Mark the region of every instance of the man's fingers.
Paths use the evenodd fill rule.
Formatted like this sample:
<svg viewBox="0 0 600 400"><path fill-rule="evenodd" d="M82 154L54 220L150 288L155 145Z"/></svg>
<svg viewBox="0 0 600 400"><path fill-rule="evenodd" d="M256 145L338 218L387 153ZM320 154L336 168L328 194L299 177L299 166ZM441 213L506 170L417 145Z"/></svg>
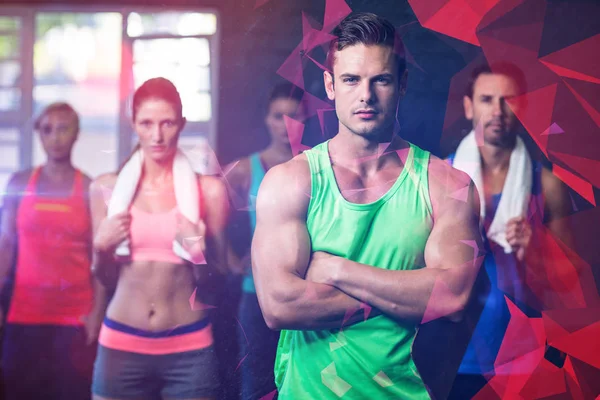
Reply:
<svg viewBox="0 0 600 400"><path fill-rule="evenodd" d="M516 237L518 233L517 233L516 229L509 229L511 230L507 230L506 234L507 240L510 236L512 238Z"/></svg>
<svg viewBox="0 0 600 400"><path fill-rule="evenodd" d="M507 223L507 226L510 225L518 224L523 222L524 218L520 216L518 217L514 217L510 219Z"/></svg>
<svg viewBox="0 0 600 400"><path fill-rule="evenodd" d="M522 244L523 243L523 239L517 235L507 235L506 238L507 242L512 246L518 246Z"/></svg>

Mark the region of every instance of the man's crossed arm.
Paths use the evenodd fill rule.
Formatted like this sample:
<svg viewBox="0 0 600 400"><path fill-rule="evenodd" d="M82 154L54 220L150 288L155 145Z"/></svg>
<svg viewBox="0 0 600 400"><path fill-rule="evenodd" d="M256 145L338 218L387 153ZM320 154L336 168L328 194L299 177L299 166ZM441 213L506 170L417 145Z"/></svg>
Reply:
<svg viewBox="0 0 600 400"><path fill-rule="evenodd" d="M325 253L318 252L311 255L310 241L306 225L306 219L310 190L310 174L304 158L300 157L269 171L260 189L257 207L257 226L252 246L253 268L260 305L268 325L273 329L299 329L308 330L341 328L343 323L355 323L365 318L359 313L348 319L348 315L367 304L394 318L422 321L441 317L458 318L468 299L481 262L481 238L479 227L478 197L473 184L466 175L449 167L440 160L432 160L430 167L430 191L433 207L434 225L425 247L425 268L407 271L388 270L358 263ZM456 196L461 189L467 192L468 196Z"/></svg>

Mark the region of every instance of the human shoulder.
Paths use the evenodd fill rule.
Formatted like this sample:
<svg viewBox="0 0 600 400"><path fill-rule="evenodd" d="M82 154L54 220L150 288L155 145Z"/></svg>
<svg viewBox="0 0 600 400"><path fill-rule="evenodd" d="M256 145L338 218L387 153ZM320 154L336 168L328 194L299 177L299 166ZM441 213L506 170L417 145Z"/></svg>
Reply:
<svg viewBox="0 0 600 400"><path fill-rule="evenodd" d="M92 180L91 185L95 186L99 185L111 187L111 189L115 185L117 178L117 173L113 172L109 173L107 173L99 175L99 176Z"/></svg>
<svg viewBox="0 0 600 400"><path fill-rule="evenodd" d="M111 172L113 173L107 173L100 175L91 181L89 185L90 196L97 196L102 197L106 199L110 197L110 194L114 188L117 180L117 173Z"/></svg>
<svg viewBox="0 0 600 400"><path fill-rule="evenodd" d="M23 194L27 186L29 180L34 170L35 169L28 169L26 170L18 171L12 174L3 190L3 195L0 203L0 207L6 209L13 208L15 211L19 204L20 198Z"/></svg>
<svg viewBox="0 0 600 400"><path fill-rule="evenodd" d="M288 161L273 167L267 172L263 181L263 186L273 186L274 189L289 190L295 191L299 189L310 189L310 169L308 163L307 156L304 154L300 154Z"/></svg>
<svg viewBox="0 0 600 400"><path fill-rule="evenodd" d="M545 167L541 167L541 181L542 187L544 191L549 194L556 194L566 189L563 182L551 172L551 170Z"/></svg>
<svg viewBox="0 0 600 400"><path fill-rule="evenodd" d="M9 179L6 188L6 194L10 196L16 195L20 195L25 189L32 174L33 174L34 168L30 168L25 170L15 172Z"/></svg>
<svg viewBox="0 0 600 400"><path fill-rule="evenodd" d="M91 184L93 181L91 177L90 177L86 174L80 171L81 175L82 183L85 190L89 189Z"/></svg>
<svg viewBox="0 0 600 400"><path fill-rule="evenodd" d="M228 184L237 189L248 186L250 179L251 168L250 157L244 157L229 164L225 167L224 171L224 175L227 180Z"/></svg>
<svg viewBox="0 0 600 400"><path fill-rule="evenodd" d="M2 219L1 231L2 239L7 238L12 241L16 236L16 227L17 211L20 203L20 199L24 192L30 177L34 169L28 169L21 171L15 172L10 178L5 188L2 188L4 192L0 203L0 207L3 215Z"/></svg>
<svg viewBox="0 0 600 400"><path fill-rule="evenodd" d="M549 220L561 218L569 215L572 213L571 204L569 200L568 191L566 185L547 168L543 167L541 173L541 180L542 188L546 210L549 214L545 218Z"/></svg>
<svg viewBox="0 0 600 400"><path fill-rule="evenodd" d="M430 156L428 173L430 190L432 193L432 197L440 198L449 196L460 190L465 188L472 184L472 181L468 174L453 167L445 160L439 158L433 155Z"/></svg>
<svg viewBox="0 0 600 400"><path fill-rule="evenodd" d="M282 211L305 212L308 207L311 189L311 181L310 170L307 158L305 154L301 154L286 162L275 166L267 171L260 188L258 195L258 200L257 209L268 207Z"/></svg>
<svg viewBox="0 0 600 400"><path fill-rule="evenodd" d="M218 176L210 175L197 174L197 178L199 187L200 187L202 196L208 200L227 201L227 194L226 187L224 183L223 178Z"/></svg>

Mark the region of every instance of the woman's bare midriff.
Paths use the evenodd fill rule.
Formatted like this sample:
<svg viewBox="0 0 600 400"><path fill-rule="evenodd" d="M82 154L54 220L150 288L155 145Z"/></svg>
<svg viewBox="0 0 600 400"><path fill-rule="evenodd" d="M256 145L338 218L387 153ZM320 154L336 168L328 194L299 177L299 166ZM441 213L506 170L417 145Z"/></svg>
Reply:
<svg viewBox="0 0 600 400"><path fill-rule="evenodd" d="M196 288L192 267L188 264L173 264L164 262L146 261L140 261L121 265L116 291L107 310L107 317L115 321L143 330L157 332L171 329L196 322L205 316L205 312L201 309L192 309L195 300L191 298ZM202 294L198 292L197 300L202 301Z"/></svg>

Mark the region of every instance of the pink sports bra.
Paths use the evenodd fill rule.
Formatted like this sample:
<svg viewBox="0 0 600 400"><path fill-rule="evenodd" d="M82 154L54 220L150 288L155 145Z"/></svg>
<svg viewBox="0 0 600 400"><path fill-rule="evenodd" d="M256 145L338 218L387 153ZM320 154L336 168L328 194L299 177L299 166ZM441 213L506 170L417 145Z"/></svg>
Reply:
<svg viewBox="0 0 600 400"><path fill-rule="evenodd" d="M147 212L133 206L130 209L131 216L130 235L130 241L131 257L132 261L158 261L176 264L181 264L185 262L174 253L172 249L174 240L176 235L176 215L178 210L177 206L168 212L154 213Z"/></svg>

